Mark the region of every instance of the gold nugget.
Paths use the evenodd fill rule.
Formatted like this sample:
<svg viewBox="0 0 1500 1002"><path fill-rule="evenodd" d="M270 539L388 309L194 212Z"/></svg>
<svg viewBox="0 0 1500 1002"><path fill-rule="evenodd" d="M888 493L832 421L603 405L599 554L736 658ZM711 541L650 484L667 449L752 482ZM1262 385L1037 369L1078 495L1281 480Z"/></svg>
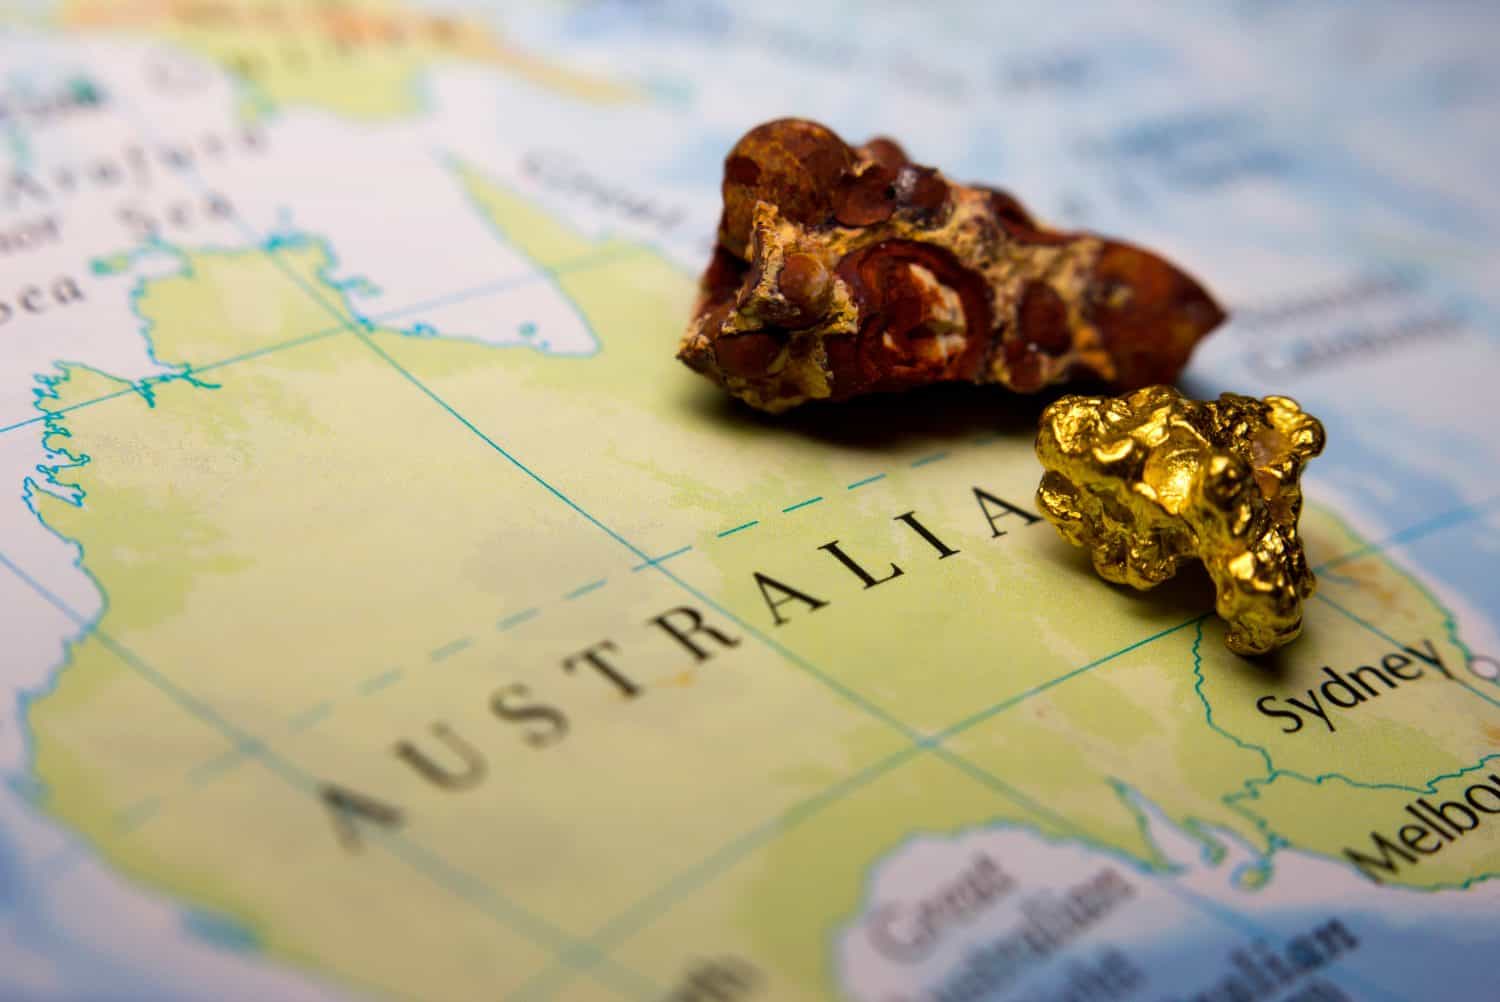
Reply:
<svg viewBox="0 0 1500 1002"><path fill-rule="evenodd" d="M1035 451L1046 471L1036 495L1042 511L1068 541L1088 549L1097 572L1107 580L1146 590L1172 577L1184 561L1200 558L1216 585L1216 611L1228 624L1227 647L1240 654L1262 654L1290 642L1301 632L1301 604L1316 588L1296 529L1302 503L1299 478L1306 463L1321 452L1325 439L1322 424L1286 396L1255 398L1226 393L1216 401L1194 402L1168 386L1150 386L1118 398L1065 396L1044 410Z"/></svg>
<svg viewBox="0 0 1500 1002"><path fill-rule="evenodd" d="M1159 256L1131 245L1090 234L1055 231L1035 221L1016 199L1001 190L955 183L935 169L912 163L897 144L882 137L855 148L818 123L786 118L759 126L740 139L726 160L717 248L702 280L699 298L678 358L753 407L777 413L811 400L836 400L951 381L998 384L1025 394L1069 380L1088 379L1127 389L1175 379L1198 341L1223 320L1223 311L1195 280Z"/></svg>

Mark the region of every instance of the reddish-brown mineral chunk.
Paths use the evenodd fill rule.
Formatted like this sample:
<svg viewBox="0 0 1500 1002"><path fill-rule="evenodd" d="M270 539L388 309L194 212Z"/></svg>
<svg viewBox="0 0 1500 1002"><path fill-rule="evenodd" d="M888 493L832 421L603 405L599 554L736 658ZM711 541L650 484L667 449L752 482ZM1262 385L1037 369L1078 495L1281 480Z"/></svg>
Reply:
<svg viewBox="0 0 1500 1002"><path fill-rule="evenodd" d="M1223 319L1224 312L1195 280L1151 252L1090 234L1052 231L1037 223L1015 198L1000 190L954 184L934 169L911 163L897 143L880 137L856 149L816 122L786 118L761 125L744 136L726 158L718 246L702 280L699 303L679 350L681 360L755 407L777 412L813 399L838 399L947 381L995 383L1026 393L1076 378L1132 388L1175 380L1197 342Z"/></svg>

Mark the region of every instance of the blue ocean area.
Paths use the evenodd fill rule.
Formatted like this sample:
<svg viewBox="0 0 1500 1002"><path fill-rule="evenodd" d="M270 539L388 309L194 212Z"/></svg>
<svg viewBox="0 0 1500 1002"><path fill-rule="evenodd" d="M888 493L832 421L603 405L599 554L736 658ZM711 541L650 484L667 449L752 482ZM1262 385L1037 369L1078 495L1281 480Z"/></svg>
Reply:
<svg viewBox="0 0 1500 1002"><path fill-rule="evenodd" d="M230 916L218 913L194 909L185 909L183 913L183 927L188 934L211 945L240 953L258 953L263 948L260 936L252 929Z"/></svg>
<svg viewBox="0 0 1500 1002"><path fill-rule="evenodd" d="M1179 898L1204 917L1249 939L1272 944L1286 943L1334 917L1345 923L1360 942L1344 962L1321 975L1345 987L1353 999L1428 1002L1433 971L1443 971L1445 997L1482 999L1493 989L1493 974L1474 962L1475 954L1494 942L1492 932L1480 918L1493 912L1500 890L1493 883L1477 885L1489 906L1466 900L1467 890L1436 891L1375 885L1354 876L1345 863L1283 847L1266 860L1233 833L1215 830L1207 833L1228 850L1220 861L1204 850L1197 833L1178 828L1147 800L1131 794L1151 836L1175 866L1152 879L1181 882L1193 871L1218 874L1214 883L1195 883L1196 890ZM1212 958L1214 952L1189 950L1175 937L1162 937L1144 947L1148 968L1172 969L1194 957ZM1285 903L1279 892L1284 886L1294 900L1296 890L1324 889L1317 903ZM1241 881L1242 868L1264 868L1265 880ZM1205 933L1211 927L1205 923L1189 923Z"/></svg>
<svg viewBox="0 0 1500 1002"><path fill-rule="evenodd" d="M4 825L0 823L0 930L0 955L7 959L0 971L0 997L9 1002L145 1002L200 998L208 986L185 983L180 972L164 971L138 957L113 955L98 942L79 936L61 913L69 904L58 898L50 870L27 865L25 856ZM0 796L14 796L8 790Z"/></svg>
<svg viewBox="0 0 1500 1002"><path fill-rule="evenodd" d="M1133 806L1148 837L1159 847L1166 865L1154 865L1086 843L1042 835L1008 821L954 833L915 833L875 862L867 875L859 915L846 917L829 942L846 991L856 980L841 949L873 907L899 891L881 891L885 871L909 851L946 845L956 862L984 853L1005 869L1007 859L1026 859L1032 868L1013 872L1033 902L1061 893L1058 862L1045 859L1049 851L1068 852L1068 881L1114 866L1148 888L1114 925L1105 922L1047 953L1026 976L980 996L965 990L957 968L917 967L927 999L1042 999L1072 971L1112 951L1123 955L1145 980L1127 996L1164 1002L1269 1002L1274 999L1348 999L1370 1002L1432 1002L1433 971L1442 971L1442 999L1489 999L1494 976L1474 957L1494 943L1482 908L1463 901L1464 891L1433 892L1371 885L1352 876L1340 863L1286 849L1267 859L1233 833L1216 829L1185 830L1133 790L1122 786L1120 793ZM1246 958L1297 956L1299 944L1333 923L1339 925L1338 950L1322 952L1300 972L1290 965L1278 974L1263 962L1247 963ZM1012 919L979 917L964 933L964 954L971 961L984 946L1016 927ZM1317 995L1318 985L1334 985L1343 995ZM1313 887L1322 892L1315 904L1307 900ZM849 997L870 1002L870 995L852 991ZM1490 911L1499 894L1489 888ZM1062 943L1054 925L1051 944ZM1286 978L1275 991L1267 983ZM1265 879L1243 880L1252 871Z"/></svg>

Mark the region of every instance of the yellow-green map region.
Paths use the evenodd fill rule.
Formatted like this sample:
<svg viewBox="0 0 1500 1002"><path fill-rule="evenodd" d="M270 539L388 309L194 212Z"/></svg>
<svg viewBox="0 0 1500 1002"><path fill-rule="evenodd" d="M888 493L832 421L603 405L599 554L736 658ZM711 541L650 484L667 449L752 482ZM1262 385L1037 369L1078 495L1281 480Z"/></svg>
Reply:
<svg viewBox="0 0 1500 1002"><path fill-rule="evenodd" d="M1469 653L1449 612L1370 541L1316 506L1303 519L1312 563L1324 569L1304 638L1269 663L1252 667L1225 651L1205 580L1188 578L1148 597L1106 587L1034 512L1033 405L963 393L856 405L818 421L750 419L680 372L671 349L694 292L693 279L642 245L585 239L471 169L455 180L594 332L599 350L584 358L385 330L352 318L319 241L281 241L253 251L188 253L180 275L146 281L137 303L156 354L182 375L135 385L74 365L47 383L49 445L75 458L51 476L83 493L81 505L38 493L46 525L76 543L107 604L30 717L46 807L140 882L243 924L270 955L374 992L406 997L666 997L692 948L755 958L766 999L818 999L835 994L829 931L858 911L870 865L911 836L1005 821L1164 868L1130 795L1143 797L1213 850L1231 832L1265 853L1288 846L1343 860L1421 795L1441 800L1492 770L1500 735L1475 709L1494 699L1463 679ZM1419 864L1369 876L1419 888L1456 887L1500 870L1500 841L1472 837ZM867 585L828 551L831 543L881 581Z"/></svg>

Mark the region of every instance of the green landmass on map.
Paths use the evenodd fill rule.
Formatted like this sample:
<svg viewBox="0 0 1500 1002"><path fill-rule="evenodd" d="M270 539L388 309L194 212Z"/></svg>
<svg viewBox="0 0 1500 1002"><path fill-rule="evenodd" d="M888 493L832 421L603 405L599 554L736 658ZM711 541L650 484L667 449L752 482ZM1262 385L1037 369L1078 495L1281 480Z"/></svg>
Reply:
<svg viewBox="0 0 1500 1002"><path fill-rule="evenodd" d="M53 474L84 492L81 507L41 491L35 503L46 524L73 541L107 601L96 628L74 644L55 687L29 713L46 807L141 883L239 920L270 955L393 995L465 998L539 984L572 996L663 992L682 972L684 944L755 958L777 1000L829 994L828 931L856 911L868 866L911 834L1006 820L1162 864L1123 791L1134 790L1210 843L1224 830L1268 852L1282 843L1340 859L1420 794L1442 794L1493 755L1497 737L1471 714L1479 694L1444 674L1467 659L1451 617L1432 596L1330 513L1311 507L1303 524L1314 564L1348 555L1309 606L1305 638L1271 661L1251 664L1226 652L1205 583L1190 578L1145 597L1103 585L1048 526L995 505L1028 509L1037 474L1024 404L960 394L950 412L896 403L781 424L739 413L671 357L694 281L645 246L582 238L473 169L455 175L502 238L535 262L537 294L566 296L596 335L601 350L586 359L364 327L324 275L331 256L315 239L232 253L187 253L181 275L147 281L137 303L158 359L190 369L143 389L77 366L47 384L48 444L84 462ZM1419 676L1297 728L1261 709L1409 647L1435 659ZM1413 887L1454 886L1500 868L1496 842L1474 839L1392 876ZM353 817L353 848L326 805L329 788L356 792L397 812ZM869 588L821 548L833 541L890 580ZM772 609L760 574L804 596ZM943 555L902 518L910 514L954 552ZM698 652L653 619L688 626ZM412 766L419 755L448 782Z"/></svg>

